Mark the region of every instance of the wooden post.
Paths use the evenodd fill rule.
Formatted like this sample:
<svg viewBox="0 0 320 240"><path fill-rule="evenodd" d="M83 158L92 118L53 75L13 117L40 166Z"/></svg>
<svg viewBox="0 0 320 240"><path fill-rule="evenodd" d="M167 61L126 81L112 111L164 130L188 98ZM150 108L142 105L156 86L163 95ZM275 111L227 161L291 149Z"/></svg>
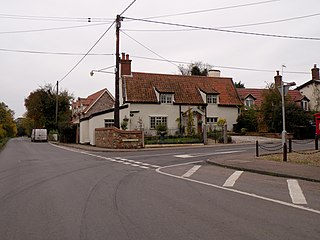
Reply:
<svg viewBox="0 0 320 240"><path fill-rule="evenodd" d="M292 140L293 139L289 138L289 153L293 152L292 151Z"/></svg>
<svg viewBox="0 0 320 240"><path fill-rule="evenodd" d="M287 145L285 142L283 145L283 161L286 162L287 162Z"/></svg>
<svg viewBox="0 0 320 240"><path fill-rule="evenodd" d="M259 157L259 145L257 140L256 143L256 157Z"/></svg>

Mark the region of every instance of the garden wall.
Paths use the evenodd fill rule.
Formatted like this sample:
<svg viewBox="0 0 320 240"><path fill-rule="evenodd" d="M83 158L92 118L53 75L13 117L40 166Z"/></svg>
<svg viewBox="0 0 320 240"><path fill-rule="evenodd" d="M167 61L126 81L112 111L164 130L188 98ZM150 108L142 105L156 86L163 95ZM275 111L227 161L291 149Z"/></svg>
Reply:
<svg viewBox="0 0 320 240"><path fill-rule="evenodd" d="M144 148L144 136L142 131L124 131L114 127L110 127L112 128L96 128L95 131L95 145L98 147L114 149L137 149Z"/></svg>

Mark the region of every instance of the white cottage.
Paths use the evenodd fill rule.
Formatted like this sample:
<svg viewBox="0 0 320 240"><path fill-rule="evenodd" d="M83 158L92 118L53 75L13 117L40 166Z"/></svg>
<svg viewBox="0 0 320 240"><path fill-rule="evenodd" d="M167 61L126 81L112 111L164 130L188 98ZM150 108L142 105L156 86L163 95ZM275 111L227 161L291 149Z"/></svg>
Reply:
<svg viewBox="0 0 320 240"><path fill-rule="evenodd" d="M218 77L215 71L214 76L191 76L149 73L131 72L131 61L128 55L122 54L121 63L121 81L120 102L121 106L128 105L128 108L120 112L121 120L128 120L128 130L143 129L146 134L154 135L156 132L156 126L160 124L166 125L169 132L172 135L186 131L187 123L192 116L192 121L195 132L202 132L202 124L216 124L219 118L227 120L228 130L232 130L232 127L236 122L239 112L239 108L242 104L240 100L231 78Z"/></svg>
<svg viewBox="0 0 320 240"><path fill-rule="evenodd" d="M215 72L214 76L190 76L147 73L131 72L131 61L128 55L122 54L120 61L121 66L120 71L121 75L120 82L120 125L127 122L127 130L144 130L145 134L150 135L155 135L157 125L162 124L166 126L170 135L182 133L186 133L186 126L191 123L195 133L201 133L203 124L215 125L219 119L226 119L228 130L232 130L233 124L235 124L239 113L239 108L242 104L240 100L231 78L219 77ZM114 98L107 92L103 92L110 97L98 97L93 105L96 105L95 111L87 112L80 117L80 143L89 143L95 146L95 138L94 133L96 128L107 127L112 126L114 122ZM105 100L108 104L104 104Z"/></svg>

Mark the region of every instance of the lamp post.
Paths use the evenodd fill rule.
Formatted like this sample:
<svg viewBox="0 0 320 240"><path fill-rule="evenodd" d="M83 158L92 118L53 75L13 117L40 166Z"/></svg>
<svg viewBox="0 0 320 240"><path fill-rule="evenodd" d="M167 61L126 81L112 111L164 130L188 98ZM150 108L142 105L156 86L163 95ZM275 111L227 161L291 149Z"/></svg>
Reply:
<svg viewBox="0 0 320 240"><path fill-rule="evenodd" d="M283 123L282 140L282 146L285 142L286 144L287 136L285 121L285 97L288 92L288 91L291 86L295 86L297 84L294 82L283 84L286 82L281 81L281 86L279 90L280 90L282 101L282 119Z"/></svg>

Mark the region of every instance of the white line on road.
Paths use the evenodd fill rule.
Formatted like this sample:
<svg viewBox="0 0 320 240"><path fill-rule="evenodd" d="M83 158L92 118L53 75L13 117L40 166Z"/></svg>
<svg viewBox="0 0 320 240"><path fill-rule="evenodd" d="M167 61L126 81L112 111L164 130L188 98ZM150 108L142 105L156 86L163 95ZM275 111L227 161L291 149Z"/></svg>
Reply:
<svg viewBox="0 0 320 240"><path fill-rule="evenodd" d="M292 203L297 204L307 204L307 202L304 195L302 190L297 180L292 179L288 179L287 181L288 185L289 193L292 200Z"/></svg>
<svg viewBox="0 0 320 240"><path fill-rule="evenodd" d="M189 177L193 175L201 166L202 165L196 165L194 166L188 171L184 174L183 173L182 177L186 178L184 177Z"/></svg>
<svg viewBox="0 0 320 240"><path fill-rule="evenodd" d="M235 188L228 188L221 186L200 181L189 178L185 178L168 173L162 171L162 170L167 168L197 163L195 162L190 162L188 163L176 164L158 168L158 169L155 170L160 174L174 178L199 184L231 192L235 193L254 198L278 204L296 209L304 210L305 211L314 213L320 215L320 210L318 210L306 207L300 205L296 205L291 203L266 197L234 189ZM199 162L203 162L201 161L196 161Z"/></svg>
<svg viewBox="0 0 320 240"><path fill-rule="evenodd" d="M191 155L187 154L179 155L174 155L174 157L181 158L191 158L200 157L213 155L217 155L228 154L235 153L244 152L244 150L235 150L233 151L222 151L210 153L204 154L197 154Z"/></svg>
<svg viewBox="0 0 320 240"><path fill-rule="evenodd" d="M235 183L241 175L244 172L242 171L235 171L225 182L223 185L225 187L233 187Z"/></svg>

